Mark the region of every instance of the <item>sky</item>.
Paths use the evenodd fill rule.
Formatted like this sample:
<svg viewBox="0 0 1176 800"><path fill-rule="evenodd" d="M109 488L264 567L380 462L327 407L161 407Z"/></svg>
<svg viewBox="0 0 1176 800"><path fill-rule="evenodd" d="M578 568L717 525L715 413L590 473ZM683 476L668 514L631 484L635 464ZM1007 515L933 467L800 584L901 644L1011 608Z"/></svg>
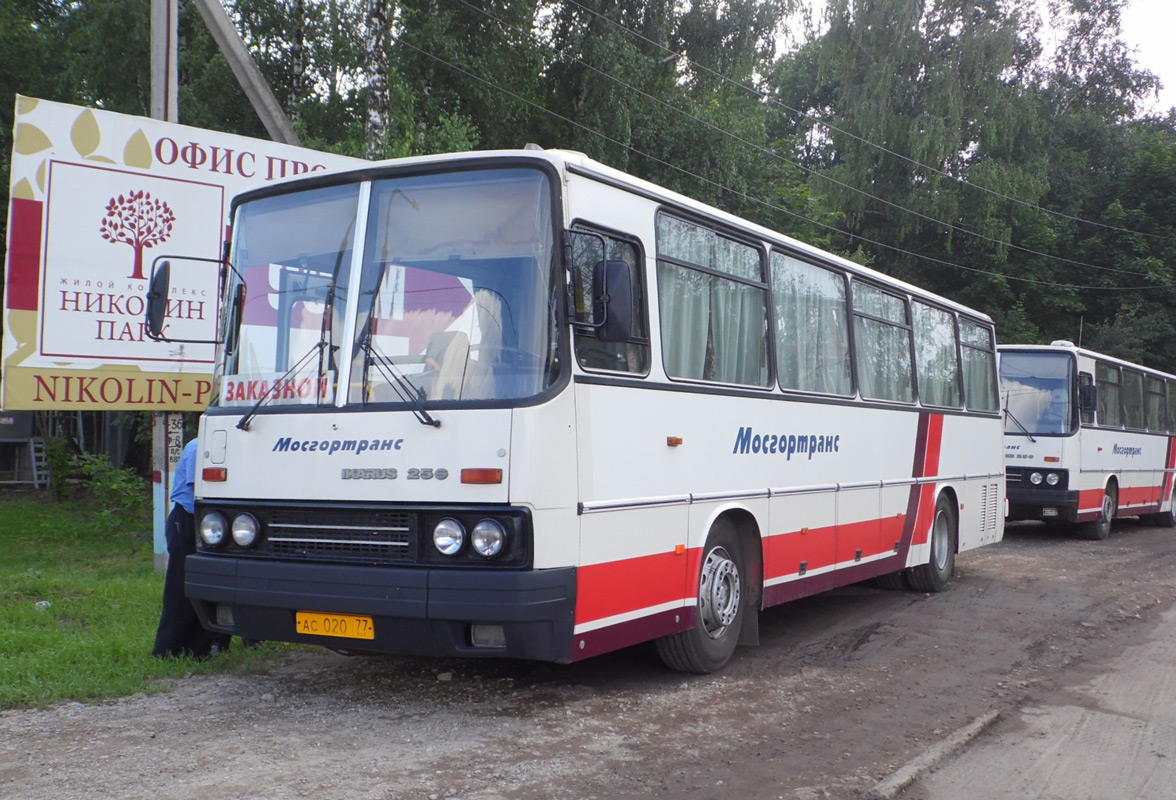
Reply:
<svg viewBox="0 0 1176 800"><path fill-rule="evenodd" d="M1132 0L1125 13L1123 20L1124 40L1136 50L1136 63L1156 74L1164 85L1158 102L1153 105L1150 110L1162 113L1176 104L1176 47L1173 42L1173 34L1176 30L1176 3L1171 0Z"/></svg>

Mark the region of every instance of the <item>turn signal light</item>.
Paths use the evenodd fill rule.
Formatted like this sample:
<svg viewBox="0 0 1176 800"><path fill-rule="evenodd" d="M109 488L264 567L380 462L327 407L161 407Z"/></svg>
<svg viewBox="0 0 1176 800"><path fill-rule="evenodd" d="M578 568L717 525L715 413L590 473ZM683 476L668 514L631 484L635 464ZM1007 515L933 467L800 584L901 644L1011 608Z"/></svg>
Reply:
<svg viewBox="0 0 1176 800"><path fill-rule="evenodd" d="M461 483L466 484L502 484L502 470L495 468L468 468L461 470Z"/></svg>
<svg viewBox="0 0 1176 800"><path fill-rule="evenodd" d="M227 468L221 467L211 467L202 469L202 480L209 482L223 482L227 481Z"/></svg>

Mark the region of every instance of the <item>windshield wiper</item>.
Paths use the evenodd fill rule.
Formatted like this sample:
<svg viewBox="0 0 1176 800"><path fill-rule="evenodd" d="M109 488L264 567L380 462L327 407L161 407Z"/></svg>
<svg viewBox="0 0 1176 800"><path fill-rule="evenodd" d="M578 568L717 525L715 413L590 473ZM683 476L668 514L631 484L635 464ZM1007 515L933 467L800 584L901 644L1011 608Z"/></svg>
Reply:
<svg viewBox="0 0 1176 800"><path fill-rule="evenodd" d="M1030 442L1036 443L1036 440L1026 426L1021 423L1008 407L1008 394L1006 394L1006 401L1004 411L1005 415L1015 423L1024 433Z"/></svg>
<svg viewBox="0 0 1176 800"><path fill-rule="evenodd" d="M318 353L321 362L323 352L328 346L328 342L320 340L301 358L275 381L262 395L254 405L239 421L236 426L239 429L248 431L251 420L267 400L276 395L287 379L296 374ZM316 396L319 390L323 373L320 371L316 384Z"/></svg>
<svg viewBox="0 0 1176 800"><path fill-rule="evenodd" d="M362 346L364 353L363 376L363 391L365 404L370 384L369 369L374 364L384 379L404 402L411 404L413 413L421 424L439 428L442 423L428 413L424 405L423 391L412 383L392 359L376 351L374 342L375 314L378 291L372 303L365 329Z"/></svg>

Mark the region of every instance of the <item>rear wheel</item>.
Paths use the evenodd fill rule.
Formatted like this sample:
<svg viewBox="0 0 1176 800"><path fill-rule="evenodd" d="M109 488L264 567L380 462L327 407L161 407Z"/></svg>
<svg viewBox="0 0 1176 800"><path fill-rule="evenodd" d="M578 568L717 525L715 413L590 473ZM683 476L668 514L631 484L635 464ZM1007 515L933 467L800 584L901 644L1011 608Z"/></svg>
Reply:
<svg viewBox="0 0 1176 800"><path fill-rule="evenodd" d="M1106 540L1111 532L1112 523L1117 509L1117 488L1113 482L1107 486L1103 497L1098 519L1082 524L1078 527L1078 534L1081 538L1093 540Z"/></svg>
<svg viewBox="0 0 1176 800"><path fill-rule="evenodd" d="M907 580L913 590L924 592L940 592L946 588L954 574L954 566L958 535L957 520L954 505L948 496L942 494L937 502L930 538L931 551L928 563L911 568L906 574Z"/></svg>
<svg viewBox="0 0 1176 800"><path fill-rule="evenodd" d="M876 585L880 588L892 591L906 591L909 587L904 570L877 576L874 579Z"/></svg>
<svg viewBox="0 0 1176 800"><path fill-rule="evenodd" d="M696 624L691 629L656 640L658 654L667 666L678 671L694 673L711 673L721 668L730 660L738 641L746 613L745 607L747 595L745 559L738 537L729 522L719 521L712 529L705 546L699 580Z"/></svg>
<svg viewBox="0 0 1176 800"><path fill-rule="evenodd" d="M1176 528L1176 488L1174 488L1172 495L1168 498L1169 504L1169 509L1148 516L1147 522L1158 527L1171 528Z"/></svg>

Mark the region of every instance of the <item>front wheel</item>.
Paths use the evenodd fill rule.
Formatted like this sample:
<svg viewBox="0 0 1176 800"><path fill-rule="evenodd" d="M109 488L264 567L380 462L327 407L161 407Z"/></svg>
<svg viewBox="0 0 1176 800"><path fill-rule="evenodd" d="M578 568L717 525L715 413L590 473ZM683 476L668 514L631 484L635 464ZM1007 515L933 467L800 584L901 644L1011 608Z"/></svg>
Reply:
<svg viewBox="0 0 1176 800"><path fill-rule="evenodd" d="M1117 490L1115 484L1111 483L1107 486L1103 497L1098 519L1082 524L1078 527L1078 533L1081 538L1092 540L1106 540L1110 534L1113 520L1117 509Z"/></svg>
<svg viewBox="0 0 1176 800"><path fill-rule="evenodd" d="M658 639L656 645L659 656L668 667L677 671L693 673L710 673L721 669L733 655L743 625L747 595L745 559L737 535L729 523L720 520L713 528L705 546L699 580L696 623L691 629Z"/></svg>
<svg viewBox="0 0 1176 800"><path fill-rule="evenodd" d="M907 573L907 580L912 590L924 592L941 592L947 587L954 574L954 567L958 536L957 520L954 505L948 496L942 494L937 502L930 538L931 551L928 563L911 568Z"/></svg>

